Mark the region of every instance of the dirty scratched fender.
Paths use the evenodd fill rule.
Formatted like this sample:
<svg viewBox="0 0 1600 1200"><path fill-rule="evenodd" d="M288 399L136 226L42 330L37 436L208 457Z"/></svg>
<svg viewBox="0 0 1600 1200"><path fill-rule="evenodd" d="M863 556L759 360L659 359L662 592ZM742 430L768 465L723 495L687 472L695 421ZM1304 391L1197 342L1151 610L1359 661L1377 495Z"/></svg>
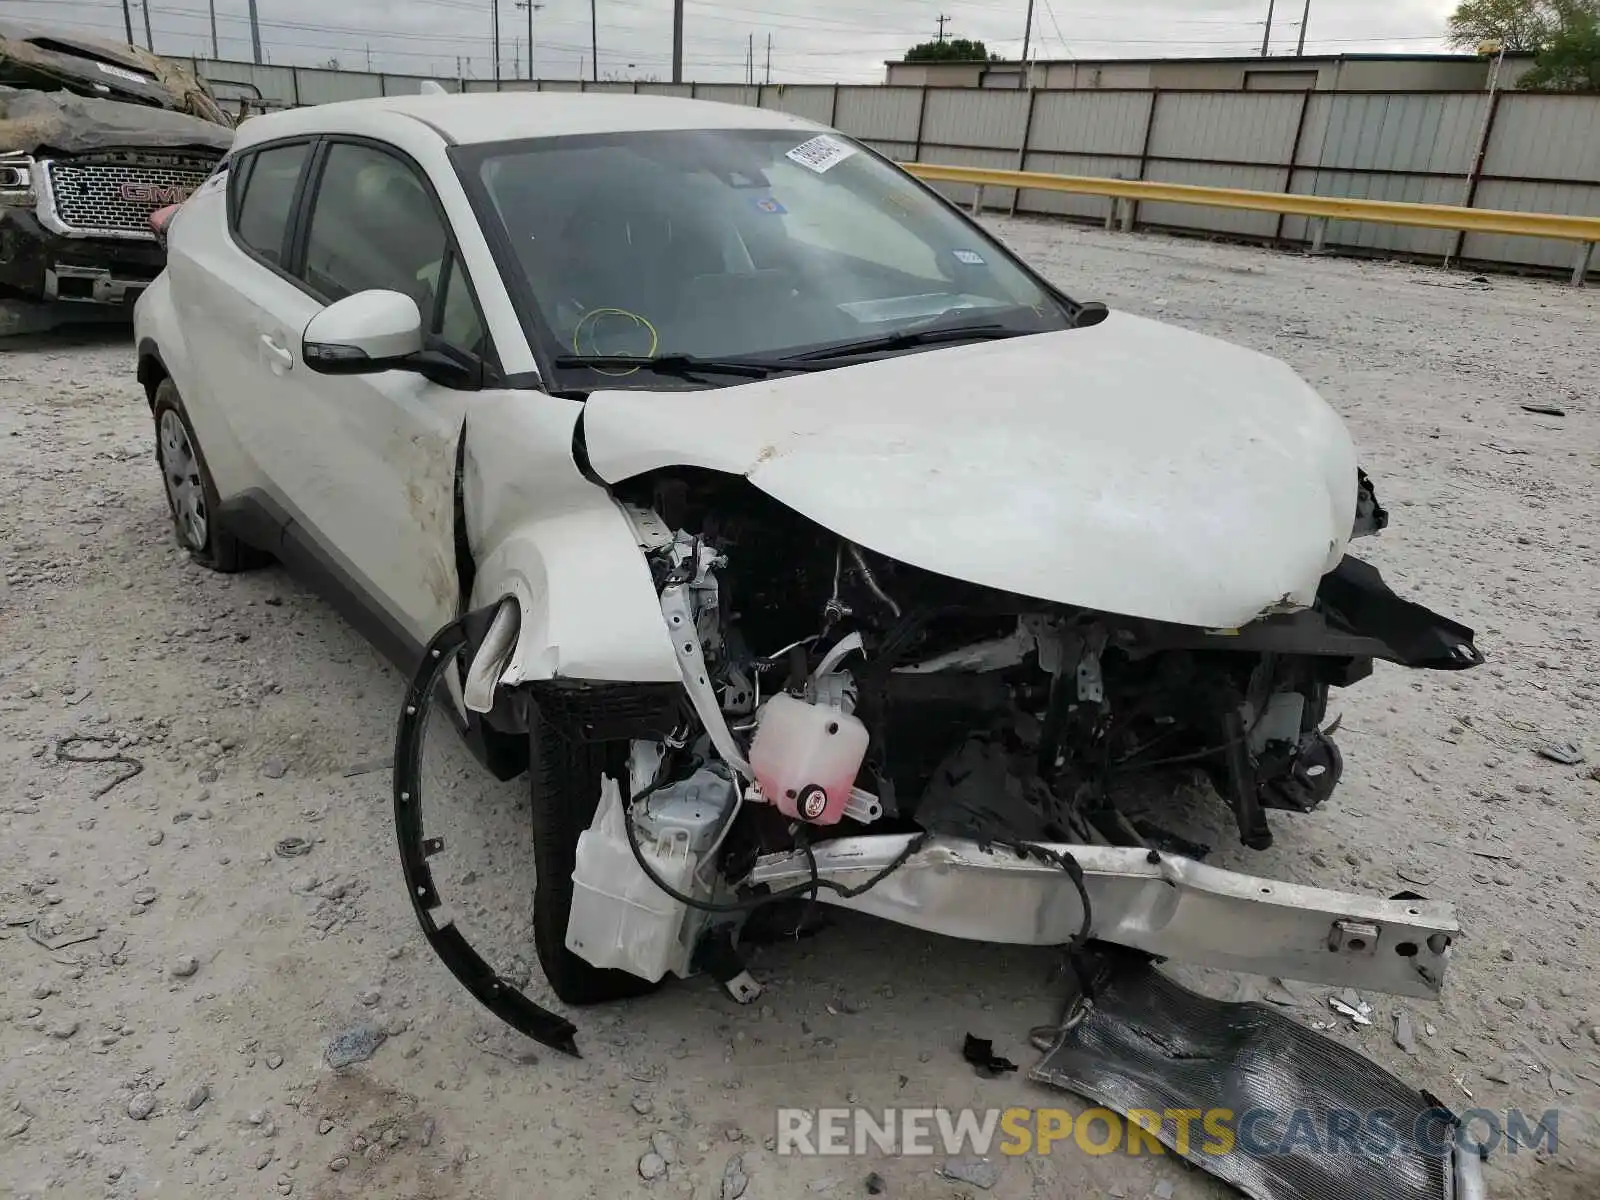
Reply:
<svg viewBox="0 0 1600 1200"><path fill-rule="evenodd" d="M521 606L520 633L500 682L507 686L556 677L637 682L674 682L681 678L648 568L623 511L603 489L580 474L569 450L581 404L542 393L502 391L480 393L466 420L461 495L469 552L475 571L468 608L478 608L513 594Z"/></svg>

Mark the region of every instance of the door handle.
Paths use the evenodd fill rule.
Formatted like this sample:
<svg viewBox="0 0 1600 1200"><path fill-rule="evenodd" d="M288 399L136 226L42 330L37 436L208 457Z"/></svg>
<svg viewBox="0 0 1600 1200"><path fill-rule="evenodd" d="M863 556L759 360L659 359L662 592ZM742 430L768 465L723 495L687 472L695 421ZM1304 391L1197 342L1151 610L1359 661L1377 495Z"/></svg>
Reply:
<svg viewBox="0 0 1600 1200"><path fill-rule="evenodd" d="M271 335L261 334L260 342L269 359L269 365L275 374L281 374L293 368L294 363L293 354L285 347L278 344Z"/></svg>

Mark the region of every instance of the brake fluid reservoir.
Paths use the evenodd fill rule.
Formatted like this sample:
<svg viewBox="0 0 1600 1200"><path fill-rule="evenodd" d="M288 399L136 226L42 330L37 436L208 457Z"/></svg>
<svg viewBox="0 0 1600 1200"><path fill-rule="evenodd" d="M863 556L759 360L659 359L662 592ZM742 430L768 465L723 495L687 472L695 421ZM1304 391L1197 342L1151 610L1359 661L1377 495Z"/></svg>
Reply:
<svg viewBox="0 0 1600 1200"><path fill-rule="evenodd" d="M763 795L788 817L823 825L836 824L843 816L871 739L861 720L837 707L809 703L786 693L778 693L763 706L750 754L750 764Z"/></svg>

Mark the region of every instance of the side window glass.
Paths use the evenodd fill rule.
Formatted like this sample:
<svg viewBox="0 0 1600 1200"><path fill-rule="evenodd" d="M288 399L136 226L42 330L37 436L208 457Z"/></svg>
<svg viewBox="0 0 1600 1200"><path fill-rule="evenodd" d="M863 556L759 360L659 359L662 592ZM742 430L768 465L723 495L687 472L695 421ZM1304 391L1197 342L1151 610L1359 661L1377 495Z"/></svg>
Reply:
<svg viewBox="0 0 1600 1200"><path fill-rule="evenodd" d="M329 303L368 289L395 290L414 297L425 322L431 321L447 243L445 229L421 180L407 163L381 150L360 144L336 143L330 147L311 212L304 269L305 282Z"/></svg>
<svg viewBox="0 0 1600 1200"><path fill-rule="evenodd" d="M240 241L265 260L276 265L282 265L285 241L299 179L309 152L309 143L268 148L251 155L248 161L249 168L241 182L242 192L237 202L235 230Z"/></svg>
<svg viewBox="0 0 1600 1200"><path fill-rule="evenodd" d="M485 360L491 358L488 335L458 255L452 254L447 269L438 311L439 315L437 326L432 332L448 346Z"/></svg>

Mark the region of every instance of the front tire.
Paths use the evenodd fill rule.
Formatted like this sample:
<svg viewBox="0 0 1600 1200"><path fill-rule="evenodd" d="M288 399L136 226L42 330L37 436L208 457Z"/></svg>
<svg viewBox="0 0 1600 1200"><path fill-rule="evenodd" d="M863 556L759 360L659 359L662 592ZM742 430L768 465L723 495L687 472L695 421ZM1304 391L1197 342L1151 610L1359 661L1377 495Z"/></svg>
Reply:
<svg viewBox="0 0 1600 1200"><path fill-rule="evenodd" d="M220 524L218 494L175 384L170 378L162 380L155 390L151 406L156 430L156 455L178 543L196 563L220 573L233 573L265 564L267 556L238 540Z"/></svg>
<svg viewBox="0 0 1600 1200"><path fill-rule="evenodd" d="M530 776L536 876L533 915L536 952L545 975L557 997L566 1004L581 1006L639 997L657 989L660 985L620 970L597 968L566 948L565 937L573 899L573 877L579 835L592 824L599 803L602 780L616 745L576 743L542 718L535 707L530 720Z"/></svg>

